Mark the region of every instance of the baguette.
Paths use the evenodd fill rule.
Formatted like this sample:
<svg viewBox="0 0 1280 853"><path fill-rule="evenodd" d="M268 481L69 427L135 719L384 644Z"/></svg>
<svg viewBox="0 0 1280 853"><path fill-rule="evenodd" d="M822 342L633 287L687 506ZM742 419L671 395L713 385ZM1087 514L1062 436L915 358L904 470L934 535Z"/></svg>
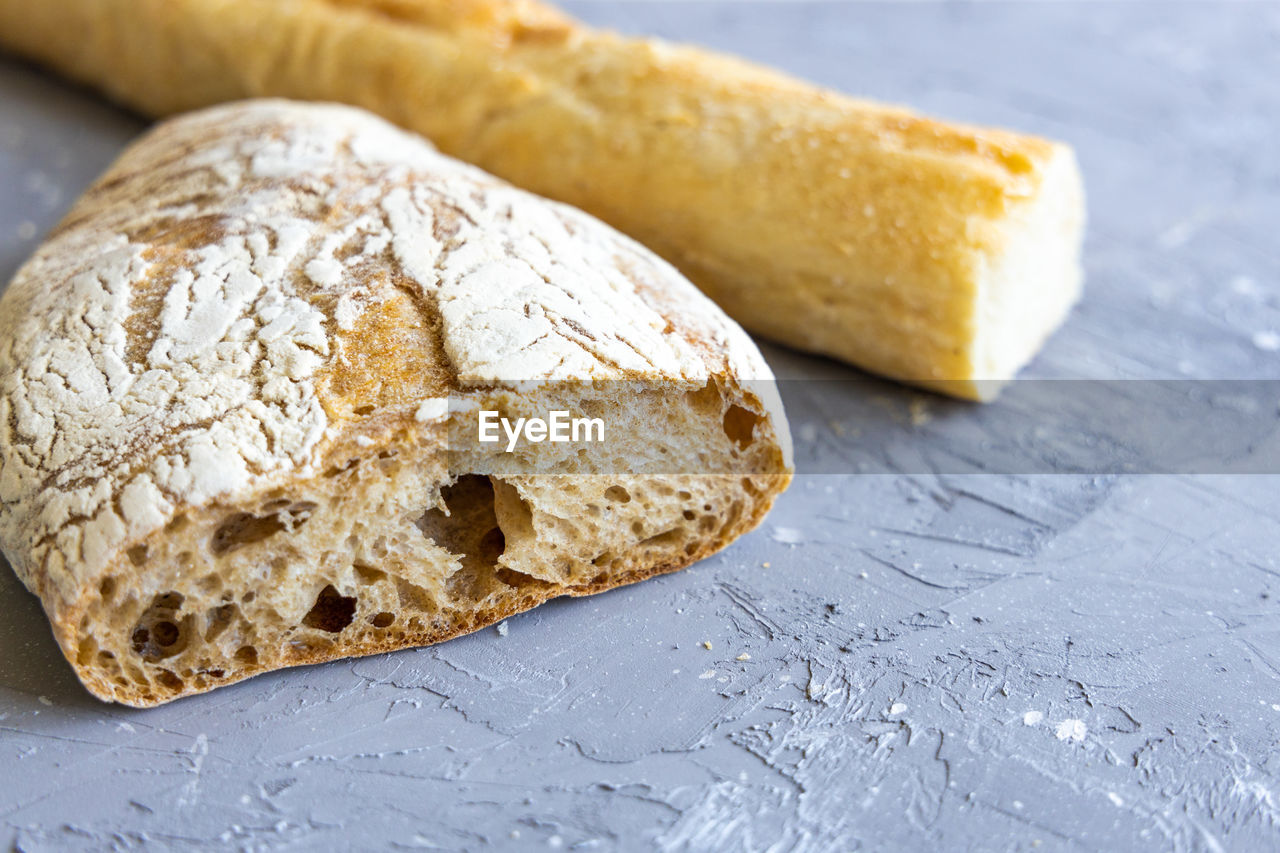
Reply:
<svg viewBox="0 0 1280 853"><path fill-rule="evenodd" d="M756 526L790 478L789 437L771 375L748 336L666 262L579 211L529 195L435 151L428 143L352 107L267 101L220 106L162 124L128 149L20 270L0 303L0 547L26 586L41 598L59 644L87 688L101 698L143 707L230 683L265 670L430 643L483 627L552 597L593 593L689 565ZM484 413L526 414L587 411L602 423L595 442L527 443L513 449L484 444L476 424Z"/></svg>
<svg viewBox="0 0 1280 853"><path fill-rule="evenodd" d="M628 233L671 261L748 329L786 344L842 359L871 371L964 397L987 398L1029 360L1079 296L1083 205L1081 179L1071 148L1009 132L935 122L900 109L845 97L747 63L695 49L593 30L530 0L12 0L0 0L0 43L155 116L234 99L266 95L338 101L364 107L429 137L443 150L540 194L578 206Z"/></svg>

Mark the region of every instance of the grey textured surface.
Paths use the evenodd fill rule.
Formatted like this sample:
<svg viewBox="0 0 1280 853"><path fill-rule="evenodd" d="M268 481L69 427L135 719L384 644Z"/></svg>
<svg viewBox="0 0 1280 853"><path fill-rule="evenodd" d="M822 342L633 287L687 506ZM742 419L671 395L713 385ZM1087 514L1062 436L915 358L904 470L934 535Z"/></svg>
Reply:
<svg viewBox="0 0 1280 853"><path fill-rule="evenodd" d="M1280 846L1280 478L1263 476L960 476L889 458L890 476L801 476L760 531L689 571L586 600L555 602L492 629L433 648L288 671L146 712L99 704L81 689L57 651L37 604L7 571L0 573L0 838L26 849L224 844L256 849L335 847L487 847L728 849L1247 850ZM729 48L845 90L911 104L936 114L1039 131L1077 144L1092 197L1087 298L1030 372L1045 378L1276 378L1280 324L1280 85L1280 5L1268 3L575 4L589 20ZM144 124L19 64L0 63L0 278L6 279L78 192ZM883 384L880 430L928 419L933 437L965 429L974 412ZM785 375L853 373L770 348L767 355ZM801 447L823 440L821 412L795 411Z"/></svg>

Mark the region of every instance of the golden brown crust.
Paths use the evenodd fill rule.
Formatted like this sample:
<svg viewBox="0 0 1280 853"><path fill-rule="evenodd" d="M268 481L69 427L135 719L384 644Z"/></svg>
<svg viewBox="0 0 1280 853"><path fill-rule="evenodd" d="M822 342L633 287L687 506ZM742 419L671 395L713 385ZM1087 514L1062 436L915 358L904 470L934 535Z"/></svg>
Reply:
<svg viewBox="0 0 1280 853"><path fill-rule="evenodd" d="M574 204L633 235L674 263L748 328L797 347L833 355L870 370L965 396L982 394L974 380L1009 378L1061 320L1080 288L1079 251L1083 220L1080 180L1070 148L1029 136L935 121L895 108L848 98L749 64L694 49L595 31L530 0L97 0L0 0L0 42L156 115L241 97L269 95L340 101L365 107L433 139L442 149L536 192Z"/></svg>
<svg viewBox="0 0 1280 853"><path fill-rule="evenodd" d="M560 594L585 594L682 566L725 545L756 523L789 479L786 427L767 367L745 334L669 265L586 215L508 186L370 115L347 107L259 100L174 118L130 147L16 275L0 306L0 542L19 576L41 598L63 651L89 689L101 698L147 706L285 666L433 642L475 629ZM476 442L475 414L481 407L513 415L589 410L608 425L599 445L532 445L505 452Z"/></svg>

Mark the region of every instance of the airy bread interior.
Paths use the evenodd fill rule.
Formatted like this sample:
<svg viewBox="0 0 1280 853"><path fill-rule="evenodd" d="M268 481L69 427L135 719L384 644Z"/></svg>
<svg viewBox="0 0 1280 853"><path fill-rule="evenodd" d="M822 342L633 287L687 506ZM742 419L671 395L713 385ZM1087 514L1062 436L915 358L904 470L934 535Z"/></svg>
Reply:
<svg viewBox="0 0 1280 853"><path fill-rule="evenodd" d="M624 429L611 431L598 453L539 460L526 455L459 447L458 437L474 431L474 407L463 402L448 419L424 425L402 406L369 413L335 443L319 476L291 481L236 502L193 507L123 552L68 624L78 675L97 695L142 707L208 689L271 669L430 643L481 628L557 595L583 595L677 569L714 552L757 524L788 477L771 421L756 394L736 384L713 380L700 388L598 386L580 405ZM544 402L526 392L520 399L534 409ZM559 388L546 403L564 404Z"/></svg>

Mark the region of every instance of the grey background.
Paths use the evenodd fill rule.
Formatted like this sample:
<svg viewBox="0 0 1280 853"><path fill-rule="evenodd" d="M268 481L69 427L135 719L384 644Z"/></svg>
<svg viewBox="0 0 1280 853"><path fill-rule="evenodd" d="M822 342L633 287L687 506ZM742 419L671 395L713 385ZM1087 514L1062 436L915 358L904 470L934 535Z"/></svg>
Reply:
<svg viewBox="0 0 1280 853"><path fill-rule="evenodd" d="M224 845L254 849L377 848L716 849L1275 850L1280 816L1280 478L1265 476L1016 476L935 474L917 458L884 458L885 475L801 476L759 531L688 571L589 599L558 602L442 646L273 674L149 712L99 704L79 686L52 641L38 605L6 570L0 578L0 838L22 849ZM1275 378L1280 317L1280 5L1269 3L896 3L571 3L587 20L731 49L850 92L911 104L932 114L1041 132L1076 144L1091 191L1087 297L1027 375L1096 378ZM0 279L6 279L81 190L144 123L22 65L0 60ZM878 383L877 412L857 429L963 431L974 410ZM770 348L766 353L783 376L854 376L852 371ZM845 428L808 409L793 412L802 450Z"/></svg>

